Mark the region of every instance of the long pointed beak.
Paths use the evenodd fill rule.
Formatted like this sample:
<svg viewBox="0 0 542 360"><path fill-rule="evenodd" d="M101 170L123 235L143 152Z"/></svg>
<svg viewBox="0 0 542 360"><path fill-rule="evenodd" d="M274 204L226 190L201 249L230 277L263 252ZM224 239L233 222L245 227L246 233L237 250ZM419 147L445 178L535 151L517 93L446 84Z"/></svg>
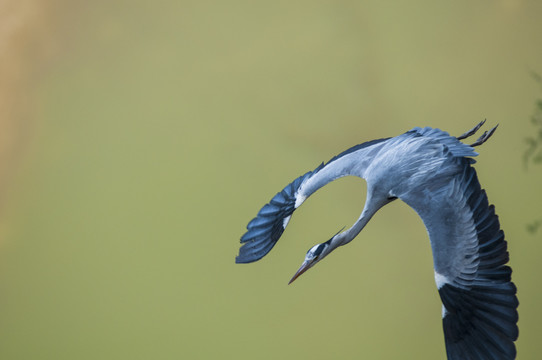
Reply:
<svg viewBox="0 0 542 360"><path fill-rule="evenodd" d="M294 275L291 279L288 284L289 285L310 268L313 261L310 262L306 261L305 261Z"/></svg>

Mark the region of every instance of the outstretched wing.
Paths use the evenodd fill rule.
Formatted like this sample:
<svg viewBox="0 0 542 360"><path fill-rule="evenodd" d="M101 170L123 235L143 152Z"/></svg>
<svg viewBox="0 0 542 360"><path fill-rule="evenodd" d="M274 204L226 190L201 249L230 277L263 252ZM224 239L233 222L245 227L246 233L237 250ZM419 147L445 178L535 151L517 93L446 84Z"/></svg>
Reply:
<svg viewBox="0 0 542 360"><path fill-rule="evenodd" d="M372 160L386 139L378 139L354 146L334 157L324 165L323 163L314 170L299 177L289 184L280 192L275 195L268 204L264 205L255 218L251 220L247 226L247 231L241 238L242 246L236 259L236 263L249 263L259 260L272 249L282 234L294 211L298 207L313 193L326 184L338 178L349 175L358 175Z"/></svg>
<svg viewBox="0 0 542 360"><path fill-rule="evenodd" d="M471 160L463 157L450 157L432 177L399 197L417 211L424 223L430 236L434 260L435 278L443 306L442 314L446 348L448 359L514 359L516 354L514 342L518 336L518 322L516 287L511 281L511 269L505 265L509 259L506 242L493 206L489 206L485 191L481 189L475 170L470 164Z"/></svg>
<svg viewBox="0 0 542 360"><path fill-rule="evenodd" d="M241 238L242 246L236 259L236 263L248 263L256 261L260 259L268 253L274 246L282 234L287 225L292 214L296 208L296 201L299 188L304 181L321 168L321 166L311 172L309 172L299 177L289 184L280 192L275 195L269 203L263 206L256 217L251 220L247 226L247 231Z"/></svg>

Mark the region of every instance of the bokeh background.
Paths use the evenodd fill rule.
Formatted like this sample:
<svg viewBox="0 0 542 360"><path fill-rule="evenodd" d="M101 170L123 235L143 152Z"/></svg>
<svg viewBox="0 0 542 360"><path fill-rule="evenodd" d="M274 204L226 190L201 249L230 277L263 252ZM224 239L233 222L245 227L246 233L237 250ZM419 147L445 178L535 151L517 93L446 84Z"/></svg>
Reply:
<svg viewBox="0 0 542 360"><path fill-rule="evenodd" d="M75 1L1 0L0 15L0 359L445 359L440 303L434 282L429 241L420 218L400 201L383 208L358 238L290 285L286 285L310 247L325 240L358 217L365 199L365 182L355 178L341 179L319 191L296 213L278 246L263 261L248 265L233 264L246 224L275 193L296 177L351 146L372 139L397 135L415 126L439 127L457 136L486 117L489 125L500 124L498 131L481 149L476 169L506 232L520 303L518 359L538 359L542 351L541 231L527 231L542 218L542 164L523 160L528 138L540 130L531 122L542 88L531 73L542 73L542 2L525 0L384 2L380 1Z"/></svg>

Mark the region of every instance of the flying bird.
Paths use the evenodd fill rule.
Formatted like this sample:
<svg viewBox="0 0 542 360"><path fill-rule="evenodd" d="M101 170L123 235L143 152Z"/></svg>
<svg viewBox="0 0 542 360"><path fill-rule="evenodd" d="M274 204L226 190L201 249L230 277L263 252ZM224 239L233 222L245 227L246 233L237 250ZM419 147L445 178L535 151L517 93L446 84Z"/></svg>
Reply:
<svg viewBox="0 0 542 360"><path fill-rule="evenodd" d="M483 133L476 141L468 145L460 141L475 134L485 121L456 138L437 128L415 128L399 136L369 141L346 150L325 163L297 178L271 199L248 224L246 233L240 238L242 244L235 263L250 263L261 259L274 247L290 220L293 213L311 194L332 181L345 176L356 176L367 180L367 194L364 209L352 227L309 249L301 266L292 278L290 283L339 247L347 244L355 238L380 208L399 198L414 209L421 218L428 232L432 249L435 281L442 303L442 318L447 358L453 360L482 359L514 359L516 355L515 341L518 337L518 322L516 288L511 279L511 268L506 265L509 259L506 241L493 205L489 205L486 193L480 186L473 164L476 154L474 147L482 144L491 137L497 127Z"/></svg>

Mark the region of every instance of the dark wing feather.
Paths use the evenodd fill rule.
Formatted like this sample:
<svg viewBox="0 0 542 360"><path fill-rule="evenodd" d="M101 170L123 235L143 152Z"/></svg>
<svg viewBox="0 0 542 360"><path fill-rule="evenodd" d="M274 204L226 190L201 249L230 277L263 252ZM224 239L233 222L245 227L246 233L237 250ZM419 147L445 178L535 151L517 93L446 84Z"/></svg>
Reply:
<svg viewBox="0 0 542 360"><path fill-rule="evenodd" d="M275 195L268 204L263 206L256 217L249 222L246 233L241 238L242 245L236 258L236 263L248 263L256 261L265 256L274 246L282 234L285 228L285 219L292 215L295 209L296 197L296 193L302 183L321 168L320 167L299 177L289 184L280 192Z"/></svg>
<svg viewBox="0 0 542 360"><path fill-rule="evenodd" d="M495 214L493 205L489 206L485 191L481 189L475 171L471 166L467 166L462 178L471 180L464 183L464 193L475 224L478 242L478 270L472 283L465 289L456 287L452 284L446 284L439 291L442 301L447 313L443 320L443 324L448 355L449 359L514 359L516 355L514 342L518 337L518 322L516 287L511 281L511 268L505 265L509 259L504 233L500 228L498 218ZM458 348L464 349L463 353L456 357L449 356L456 352ZM465 326L456 326L460 324Z"/></svg>

